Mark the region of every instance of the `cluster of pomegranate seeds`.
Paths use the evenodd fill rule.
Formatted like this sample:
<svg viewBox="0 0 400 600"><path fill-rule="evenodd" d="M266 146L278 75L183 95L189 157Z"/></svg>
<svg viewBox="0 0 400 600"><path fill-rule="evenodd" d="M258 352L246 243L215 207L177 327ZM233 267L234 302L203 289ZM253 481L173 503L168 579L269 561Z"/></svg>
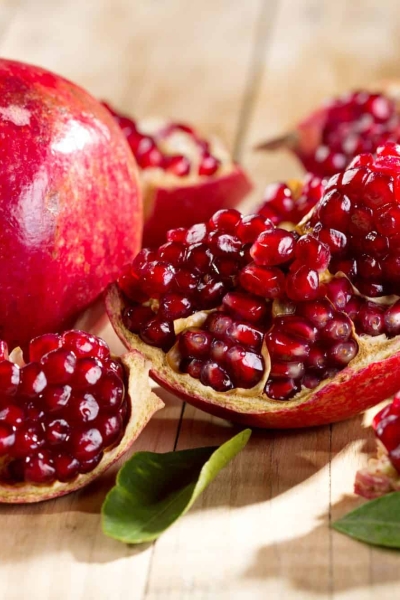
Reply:
<svg viewBox="0 0 400 600"><path fill-rule="evenodd" d="M372 93L365 91L357 91L332 100L324 109L324 122L320 136L320 144L310 153L297 152L307 170L321 177L329 177L346 168L353 158L359 154L374 152L379 146L388 141L400 141L400 117L396 109L396 105L394 100L382 94Z"/></svg>
<svg viewBox="0 0 400 600"><path fill-rule="evenodd" d="M400 393L397 393L392 402L380 411L375 417L373 421L373 426L376 435L386 449L393 465L400 475Z"/></svg>
<svg viewBox="0 0 400 600"><path fill-rule="evenodd" d="M154 135L145 134L139 130L137 122L124 115L119 114L110 105L103 103L106 108L110 111L122 130L140 168L145 169L157 167L178 177L185 177L191 173L192 167L190 160L184 154L173 154L161 149L161 145L178 132L187 137L190 142L195 144L199 152L199 163L197 169L197 175L208 177L217 173L221 163L211 152L210 145L205 139L200 138L192 128L184 124L172 123L161 129Z"/></svg>
<svg viewBox="0 0 400 600"><path fill-rule="evenodd" d="M324 189L324 183L322 179L312 174L307 174L302 183L298 182L288 183L273 183L268 185L265 191L263 201L258 211L260 215L271 220L276 225L283 223L290 223L297 224L315 205L322 197Z"/></svg>
<svg viewBox="0 0 400 600"><path fill-rule="evenodd" d="M375 158L372 154L364 154L354 159L346 171L331 178L327 185L324 196L318 204L309 222L314 236L329 246L332 256L330 272L343 271L363 295L372 298L392 294L400 295L400 214L399 193L400 171L400 146L389 141L385 146L379 147Z"/></svg>
<svg viewBox="0 0 400 600"><path fill-rule="evenodd" d="M97 337L75 329L61 334L46 334L32 340L29 349L29 362L21 368L9 360L4 345L0 363L0 459L3 465L1 477L9 482L50 483L55 481L68 482L80 474L91 472L102 459L104 450L115 444L122 436L125 428L129 409L125 396L124 371L120 362L112 358L107 344Z"/></svg>

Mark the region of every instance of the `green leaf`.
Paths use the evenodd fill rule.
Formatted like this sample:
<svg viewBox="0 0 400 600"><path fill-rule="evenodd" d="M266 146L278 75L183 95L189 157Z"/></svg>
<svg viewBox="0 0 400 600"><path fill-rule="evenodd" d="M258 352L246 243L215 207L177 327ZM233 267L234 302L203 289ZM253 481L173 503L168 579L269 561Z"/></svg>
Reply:
<svg viewBox="0 0 400 600"><path fill-rule="evenodd" d="M118 473L116 484L107 495L102 508L102 525L105 534L120 541L131 544L153 541L191 507L198 497L217 475L246 445L251 435L251 430L246 429L219 447L207 447L160 454L149 452L137 452L123 466Z"/></svg>
<svg viewBox="0 0 400 600"><path fill-rule="evenodd" d="M341 519L332 524L333 528L354 538L370 544L400 549L400 492L394 492L371 501L354 510Z"/></svg>

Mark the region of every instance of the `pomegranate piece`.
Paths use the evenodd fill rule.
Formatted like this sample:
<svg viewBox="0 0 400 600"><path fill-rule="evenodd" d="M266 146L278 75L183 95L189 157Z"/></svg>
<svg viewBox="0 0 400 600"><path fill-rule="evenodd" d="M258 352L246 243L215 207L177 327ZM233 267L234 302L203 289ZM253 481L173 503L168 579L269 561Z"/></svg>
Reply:
<svg viewBox="0 0 400 600"><path fill-rule="evenodd" d="M373 428L378 441L378 457L370 460L368 466L357 473L355 483L355 492L358 494L367 498L375 498L387 493L400 490L400 393L397 393L392 402L377 413L373 421Z"/></svg>
<svg viewBox="0 0 400 600"><path fill-rule="evenodd" d="M0 363L0 502L35 502L68 493L85 485L99 475L125 452L149 418L162 404L149 390L147 378L148 365L137 353L124 357L122 361L110 357L108 345L96 336L76 330L58 334L45 334L31 341L29 347L29 363L21 365L21 360L15 365L11 358ZM131 397L132 385L135 396Z"/></svg>
<svg viewBox="0 0 400 600"><path fill-rule="evenodd" d="M185 316L176 318L168 310L165 298L177 292L174 277L171 291L160 296L156 266L163 265L163 244L158 250L142 251L140 261L141 273L151 264L153 275L144 281L139 278L138 289L144 296L143 301L132 300L122 286L111 286L107 299L107 309L118 334L127 347L136 348L153 362L152 376L161 384L189 402L212 413L255 426L294 427L326 423L349 417L380 401L400 387L400 372L397 366L400 359L400 301L393 295L378 301L363 295L362 285L378 294L393 290L394 282L382 281L384 268L378 269L377 264L386 261L385 248L396 257L397 248L393 240L373 230L363 234L363 242L357 239L350 226L354 212L369 209L372 224L376 213L363 203L363 186L370 176L353 173L360 168L352 165L350 177L345 173L331 179L323 196L307 218L292 233L276 226L267 218L262 226L260 215L243 217L236 210L220 211L206 222L167 234L168 243L181 243L175 274L196 272L197 285L180 293L190 307ZM152 314L138 332L128 318L130 310L144 310L151 307ZM382 168L373 156L369 160L359 159L363 170L379 174ZM230 246L232 256L221 256L221 246L214 242L226 236L235 243ZM354 275L339 273L335 267L352 263ZM257 237L244 235L253 223L257 226ZM161 321L165 326L166 337L159 333ZM281 188L282 197L287 199L285 189ZM382 156L390 159L389 149Z"/></svg>
<svg viewBox="0 0 400 600"><path fill-rule="evenodd" d="M0 243L0 337L13 346L20 345L25 349L30 339L46 332L59 331L71 326L79 314L95 300L108 284L116 278L123 265L132 260L140 247L142 223L142 206L134 161L121 131L104 107L81 88L55 74L35 66L2 59L0 65L1 105L2 109L0 161L3 167L0 174L0 203L2 219L2 233ZM51 334L42 344L51 343ZM96 231L96 242L92 238L92 231Z"/></svg>
<svg viewBox="0 0 400 600"><path fill-rule="evenodd" d="M381 144L390 144L390 152L380 152L379 162L390 170L396 165L396 144L400 139L400 118L395 91L389 86L378 93L362 90L344 94L327 102L295 127L293 131L276 139L260 144L259 149L274 150L280 147L286 147L292 151L301 162L306 170L322 178L329 177L350 166L359 167L369 165L369 155L367 154L361 160L357 155L376 151ZM379 106L385 108L381 112Z"/></svg>
<svg viewBox="0 0 400 600"><path fill-rule="evenodd" d="M105 104L124 133L133 154L139 166L146 218L143 235L145 246L159 246L164 240L167 231L172 228L187 228L198 221L208 221L218 209L230 210L243 199L252 187L247 175L229 156L218 139L206 140L192 127L179 123L172 123L157 119L138 122L124 115L120 114L107 104Z"/></svg>

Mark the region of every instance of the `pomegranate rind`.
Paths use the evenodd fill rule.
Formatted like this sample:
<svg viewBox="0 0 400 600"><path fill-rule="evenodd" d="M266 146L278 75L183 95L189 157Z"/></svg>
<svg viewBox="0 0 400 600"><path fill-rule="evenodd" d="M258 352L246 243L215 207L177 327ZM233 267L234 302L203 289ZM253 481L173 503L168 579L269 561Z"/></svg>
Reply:
<svg viewBox="0 0 400 600"><path fill-rule="evenodd" d="M145 218L145 223L143 233L143 243L144 247L158 246L165 242L165 235L167 230L179 227L189 227L195 222L206 222L218 209L236 207L250 191L253 187L247 175L239 166L233 164L229 166L225 166L223 174L207 177L198 176L194 181L191 177L186 184L184 178L173 177L169 185L167 175L161 178L143 180L142 184Z"/></svg>
<svg viewBox="0 0 400 600"><path fill-rule="evenodd" d="M313 390L303 388L293 399L282 401L273 400L255 390L232 390L222 393L217 392L185 374L177 372L171 368L167 360L167 355L159 349L149 346L125 327L122 318L125 300L114 283L108 289L106 295L106 308L112 324L118 336L127 348L139 350L152 364L150 376L163 387L198 408L219 417L248 426L264 428L296 428L327 424L347 419L380 402L396 392L400 387L400 337L389 339L384 336L365 338L354 336L359 345L359 352L346 368L341 371L332 379L325 380Z"/></svg>
<svg viewBox="0 0 400 600"><path fill-rule="evenodd" d="M80 475L68 484L57 481L51 484L40 484L35 485L23 483L10 485L0 481L0 503L20 504L33 503L53 499L71 493L88 485L107 470L127 452L156 411L164 407L164 404L158 396L151 391L148 378L150 363L138 352L134 350L120 357L128 375L128 387L127 391L130 402L130 418L127 424L123 438L114 446L104 452L104 457L96 468L89 473Z"/></svg>
<svg viewBox="0 0 400 600"><path fill-rule="evenodd" d="M356 475L354 486L354 493L368 499L374 499L394 491L400 491L400 474L393 466L385 449L382 444L378 440L378 453L377 458L371 458L368 463L367 467L359 470Z"/></svg>

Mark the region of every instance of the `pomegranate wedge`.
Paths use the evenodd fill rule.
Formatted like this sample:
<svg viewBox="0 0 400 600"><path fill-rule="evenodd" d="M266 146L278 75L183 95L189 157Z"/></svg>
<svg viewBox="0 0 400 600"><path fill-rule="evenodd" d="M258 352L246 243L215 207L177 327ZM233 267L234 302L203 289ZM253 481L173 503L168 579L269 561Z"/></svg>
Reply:
<svg viewBox="0 0 400 600"><path fill-rule="evenodd" d="M14 350L9 356L5 342L0 344L0 503L31 503L61 496L85 486L111 466L131 445L150 418L163 404L150 390L148 379L149 365L138 352L132 352L119 359L112 357L106 343L97 337L75 329L61 334L46 334L31 340L29 348L29 362L25 363L20 349Z"/></svg>
<svg viewBox="0 0 400 600"><path fill-rule="evenodd" d="M145 246L157 246L162 243L168 230L174 227L188 227L199 221L208 220L216 210L237 205L252 188L250 181L244 172L231 158L219 140L215 138L207 140L203 138L191 127L185 124L168 122L162 119L136 122L128 117L117 113L114 109L106 105L122 129L139 166L144 200L145 221L143 242Z"/></svg>

